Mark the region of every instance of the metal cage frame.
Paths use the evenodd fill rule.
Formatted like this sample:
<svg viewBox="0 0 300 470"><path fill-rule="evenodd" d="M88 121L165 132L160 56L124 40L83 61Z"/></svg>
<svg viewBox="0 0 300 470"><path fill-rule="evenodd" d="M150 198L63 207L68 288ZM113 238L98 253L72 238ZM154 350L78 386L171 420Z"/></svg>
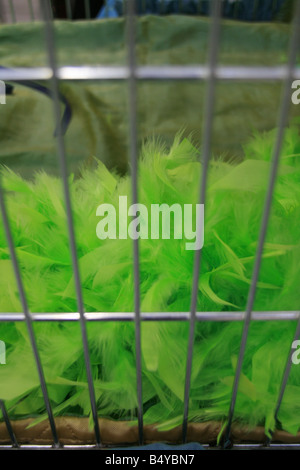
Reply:
<svg viewBox="0 0 300 470"><path fill-rule="evenodd" d="M126 18L128 61L127 66L64 66L58 67L56 61L50 0L40 0L40 5L43 16L49 65L44 67L0 69L0 80L24 81L37 80L51 82L54 120L57 130L57 151L63 186L68 231L76 291L78 312L70 313L30 313L15 248L5 201L5 195L0 183L0 209L23 311L19 313L0 313L0 322L19 321L26 323L39 377L53 439L53 448L61 447L59 440L33 327L34 321L74 321L80 323L83 348L95 435L96 447L101 448L101 431L99 427L97 407L90 363L86 322L91 321L131 321L135 324L136 370L139 444L143 443L142 376L141 361L141 321L189 321L189 333L186 362L186 378L184 388L184 403L182 427L182 440L186 443L195 327L197 321L236 321L243 322L243 327L238 358L227 421L222 448L232 447L230 436L246 344L251 321L262 321L277 320L286 321L297 320L294 339L298 339L300 335L300 311L252 311L272 202L284 132L287 122L291 98L290 94L292 81L300 77L300 68L296 66L297 50L300 40L300 2L296 2L294 21L291 37L288 62L283 66L268 67L218 66L218 54L221 23L221 10L222 0L212 0L212 14L207 65L191 66L137 66L135 54L135 0L128 0ZM202 142L203 170L199 187L199 204L205 204L207 176L210 153L216 83L220 80L240 80L261 81L270 79L282 82L282 95L278 118L278 128L274 149L251 282L248 294L247 305L245 312L198 312L196 306L199 275L201 268L201 250L195 251L190 312L169 313L161 312L145 313L140 310L139 267L139 239L133 240L134 304L134 312L124 313L99 312L95 313L85 312L82 294L70 195L68 184L66 156L64 145L64 138L60 121L59 81L112 80L128 81L130 155L133 205L138 202L137 168L138 164L137 139L137 82L141 80L184 80L205 81L207 86ZM289 376L292 352L288 355L275 410L276 421ZM13 447L19 447L3 400L0 400L0 407ZM273 447L272 438L266 438L265 446ZM84 2L88 13L88 2ZM249 446L255 449L259 444Z"/></svg>

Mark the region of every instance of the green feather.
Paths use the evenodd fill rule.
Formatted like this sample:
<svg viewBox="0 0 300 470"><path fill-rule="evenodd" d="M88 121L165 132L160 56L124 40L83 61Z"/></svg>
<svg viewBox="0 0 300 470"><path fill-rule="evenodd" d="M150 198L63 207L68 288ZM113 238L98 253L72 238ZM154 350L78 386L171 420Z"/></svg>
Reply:
<svg viewBox="0 0 300 470"><path fill-rule="evenodd" d="M245 159L240 164L215 158L210 164L205 212L205 234L196 310L203 311L245 310L251 280L273 146L276 133L272 131L261 135L257 133L244 149ZM14 241L30 310L34 312L78 312L61 180L42 172L36 173L32 181L27 181L6 168L1 168ZM132 240L99 240L96 235L96 208L102 203L118 204L119 196L131 197L131 180L129 175L122 176L107 170L103 163L97 161L97 168L83 168L80 178L69 180L85 311L133 312L134 308ZM299 310L300 245L299 241L300 187L299 128L292 124L286 131L280 165L254 306L255 310ZM146 423L156 423L160 430L182 424L185 375L189 326L187 322L144 322L142 326L142 357L143 403ZM234 419L249 426L264 425L267 432L275 427L274 414L284 367L291 345L295 328L295 321L271 322L251 322ZM217 420L226 421L242 331L242 322L197 322L196 326L190 397L190 419L196 421ZM87 328L92 368L99 416L136 421L137 415L135 344L135 330L133 322L89 322ZM66 414L90 416L90 407L80 329L78 323L41 322L33 324L55 415ZM179 134L169 150L159 141L151 140L141 150L138 169L139 201L149 209L152 203L180 204L197 203L202 166L201 157L190 139L185 139ZM189 312L192 289L194 253L185 249L185 240L144 240L140 241L140 280L141 308L143 312ZM26 327L23 323L0 323L0 337L7 345L7 365L0 365L0 398L5 400L11 418L35 416L37 422L47 417ZM21 307L2 225L0 231L0 310L4 312L19 312ZM279 416L282 429L295 433L299 430L300 414L300 367L293 365Z"/></svg>

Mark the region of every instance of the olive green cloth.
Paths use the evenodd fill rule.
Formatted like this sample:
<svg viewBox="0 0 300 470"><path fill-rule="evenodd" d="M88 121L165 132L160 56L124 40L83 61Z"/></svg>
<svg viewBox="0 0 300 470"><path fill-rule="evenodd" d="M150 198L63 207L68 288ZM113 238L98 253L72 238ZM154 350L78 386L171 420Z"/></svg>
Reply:
<svg viewBox="0 0 300 470"><path fill-rule="evenodd" d="M123 173L128 167L128 85L126 81L70 82L60 83L60 89L70 104L72 111L72 119L65 135L65 143L69 170L76 173L82 164L92 162L93 155L99 158L110 168L115 167ZM13 95L7 96L6 105L0 105L0 161L28 178L36 170L42 169L55 174L59 172L56 145L54 135L53 102L46 96L21 84L15 84ZM243 156L242 146L254 130L267 130L276 126L281 94L281 83L275 82L249 82L223 82L217 85L212 142L213 155L227 154L229 158ZM185 129L186 134L194 133L195 144L201 144L204 112L205 85L203 81L143 81L138 84L138 143L152 136L157 136L170 143L178 130ZM210 21L208 18L175 15L162 17L156 16L143 16L137 22L137 62L141 65L181 65L202 64L206 63ZM98 21L55 21L56 52L59 65L125 65L127 60L125 25L124 18ZM290 25L269 23L252 24L223 20L219 56L221 65L283 65L287 59ZM6 67L31 67L47 65L47 52L43 23L0 25L0 65ZM291 115L299 114L299 107L291 104Z"/></svg>

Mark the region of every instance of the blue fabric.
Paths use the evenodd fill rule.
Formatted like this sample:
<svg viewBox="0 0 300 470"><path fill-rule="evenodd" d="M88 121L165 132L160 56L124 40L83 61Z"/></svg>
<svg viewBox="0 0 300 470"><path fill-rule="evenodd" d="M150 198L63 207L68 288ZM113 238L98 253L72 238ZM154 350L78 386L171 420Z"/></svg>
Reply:
<svg viewBox="0 0 300 470"><path fill-rule="evenodd" d="M97 17L97 19L110 18L115 18L119 16L119 14L117 10L116 9L116 3L118 3L114 0L107 0L105 6L103 6L99 13Z"/></svg>
<svg viewBox="0 0 300 470"><path fill-rule="evenodd" d="M223 0L222 15L224 18L237 19L245 21L271 21L274 16L279 12L286 0ZM208 15L210 10L210 0L203 0L200 2L197 0L138 0L136 1L138 15L149 14L189 14ZM107 0L106 5L102 7L97 17L98 19L103 18L111 18L123 15L123 0Z"/></svg>

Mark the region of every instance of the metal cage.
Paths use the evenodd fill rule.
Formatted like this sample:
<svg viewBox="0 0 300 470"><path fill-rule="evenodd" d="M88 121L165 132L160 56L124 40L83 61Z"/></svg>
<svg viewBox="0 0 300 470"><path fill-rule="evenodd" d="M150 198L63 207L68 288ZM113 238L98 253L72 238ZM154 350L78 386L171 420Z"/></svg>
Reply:
<svg viewBox="0 0 300 470"><path fill-rule="evenodd" d="M43 18L45 30L49 65L44 67L0 69L0 80L24 81L37 80L51 82L52 89L54 121L57 128L57 151L62 179L67 218L67 223L77 299L77 313L30 313L12 235L3 190L0 186L0 208L23 311L15 314L0 312L0 321L26 322L53 438L53 447L60 447L56 426L34 332L33 323L42 321L79 322L80 326L94 428L96 447L101 447L101 437L89 353L86 323L92 321L134 321L135 330L139 444L143 443L142 378L141 361L141 321L189 321L189 338L187 346L186 371L182 428L182 440L186 443L195 323L201 321L237 321L243 323L243 328L225 435L221 448L231 448L231 428L249 329L251 321L265 321L276 320L285 321L298 320L294 338L298 339L300 335L300 311L252 311L270 213L280 154L291 97L291 82L300 78L300 69L296 66L297 50L300 40L300 2L296 2L294 21L290 42L289 62L282 66L269 67L219 66L218 61L222 0L212 0L209 52L207 65L192 66L137 66L135 55L135 0L127 0L127 38L128 62L126 66L57 66L54 43L53 18L50 1L40 0L40 13L34 4L28 0L28 20ZM283 83L281 104L278 115L278 127L262 218L254 267L248 295L246 312L198 312L196 304L199 275L201 268L201 250L195 251L191 305L189 312L166 313L162 312L145 313L140 310L139 269L139 240L133 240L134 268L134 311L129 313L85 312L83 302L70 195L68 184L64 138L60 120L59 81L73 81L96 80L117 80L128 83L131 174L132 178L132 197L134 205L138 200L137 167L137 114L136 110L137 82L143 80L184 80L205 81L207 89L204 113L203 144L203 172L199 186L199 204L205 204L207 174L210 155L214 103L216 83L221 80L249 81L275 80ZM275 420L278 414L287 383L291 366L291 353L287 359L276 407ZM4 401L0 400L2 413L13 447L19 447ZM10 14L6 14L7 21L18 22L18 12L12 0L9 2ZM72 1L65 1L67 17L72 20ZM270 448L281 446L266 438L265 445ZM90 18L89 1L84 1L86 16ZM243 448L256 448L262 444L252 444Z"/></svg>

